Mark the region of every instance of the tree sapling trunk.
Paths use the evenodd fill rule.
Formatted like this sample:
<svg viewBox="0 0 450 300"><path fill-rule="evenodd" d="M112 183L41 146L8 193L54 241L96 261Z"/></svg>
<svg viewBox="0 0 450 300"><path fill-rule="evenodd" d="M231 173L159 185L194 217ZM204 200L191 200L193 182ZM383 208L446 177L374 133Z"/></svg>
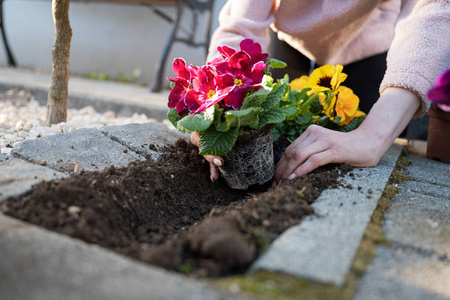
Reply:
<svg viewBox="0 0 450 300"><path fill-rule="evenodd" d="M67 103L68 91L69 69L69 65L70 45L72 33L69 20L69 4L70 0L52 0L52 10L55 27L55 36L54 45L52 49L52 81L48 96L47 109L46 126L67 121Z"/></svg>

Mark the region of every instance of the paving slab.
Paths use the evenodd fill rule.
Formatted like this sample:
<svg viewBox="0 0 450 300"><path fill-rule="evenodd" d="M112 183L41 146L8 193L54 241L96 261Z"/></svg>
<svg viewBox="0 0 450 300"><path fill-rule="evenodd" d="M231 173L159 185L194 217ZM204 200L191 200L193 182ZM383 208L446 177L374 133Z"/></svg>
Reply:
<svg viewBox="0 0 450 300"><path fill-rule="evenodd" d="M78 162L78 171L100 171L112 165L117 167L128 165L130 162L138 160L146 160L143 156L136 154L126 147L106 137L96 129L85 128L72 131L72 132L47 136L37 139L24 141L17 145L12 151L14 155L31 162L36 162L47 166L50 168L63 172L73 173Z"/></svg>
<svg viewBox="0 0 450 300"><path fill-rule="evenodd" d="M56 171L50 168L22 160L9 155L4 155L0 154L0 203L11 196L17 197L27 192L33 188L33 186L43 181L48 181L67 177L70 175Z"/></svg>
<svg viewBox="0 0 450 300"><path fill-rule="evenodd" d="M450 203L450 186L446 186L437 184L431 184L426 182L418 181L417 180L413 178L412 180L408 180L402 185L402 189L404 189L408 191L418 193L435 197L447 199Z"/></svg>
<svg viewBox="0 0 450 300"><path fill-rule="evenodd" d="M341 181L344 186L349 185L353 188L330 189L323 192L313 205L316 215L305 218L300 224L289 229L273 242L271 246L252 266L250 271L265 270L283 273L320 282L329 283L341 286L344 282L360 244L364 231L389 179L391 173L404 147L394 144L382 158L377 166L372 168L356 168L353 172L353 177L349 174Z"/></svg>
<svg viewBox="0 0 450 300"><path fill-rule="evenodd" d="M110 251L64 236L21 222L0 214L0 226L7 226L9 230L4 230L0 227L0 257L5 258L0 260L0 283L1 299L31 299L35 300L70 299L155 299L159 300L170 299L234 299L234 296L214 290L201 281L195 281L183 276L171 273L161 269L140 263Z"/></svg>
<svg viewBox="0 0 450 300"><path fill-rule="evenodd" d="M147 123L143 124L132 124L113 126L108 126L100 128L99 130L108 137L117 142L129 148L135 152L143 156L148 156L149 159L155 161L162 158L162 151L164 147L170 144L174 144L180 138L188 140L190 135L181 133L181 132L175 130L171 130L165 126L157 123Z"/></svg>
<svg viewBox="0 0 450 300"><path fill-rule="evenodd" d="M401 299L416 300L446 300L450 299L450 262L441 260L438 256L428 255L425 256L410 249L379 247L376 251L376 256L367 273L362 280L353 300L397 300Z"/></svg>
<svg viewBox="0 0 450 300"><path fill-rule="evenodd" d="M420 181L443 186L450 187L450 165L437 161L432 160L425 157L417 154L412 153L408 155L408 156L412 163L407 169L405 174L411 177Z"/></svg>
<svg viewBox="0 0 450 300"><path fill-rule="evenodd" d="M416 249L421 252L434 253L441 256L446 257L450 260L450 200L412 192L407 190L405 185L399 194L392 199L391 207L386 217L383 228L386 238L396 246L411 247Z"/></svg>

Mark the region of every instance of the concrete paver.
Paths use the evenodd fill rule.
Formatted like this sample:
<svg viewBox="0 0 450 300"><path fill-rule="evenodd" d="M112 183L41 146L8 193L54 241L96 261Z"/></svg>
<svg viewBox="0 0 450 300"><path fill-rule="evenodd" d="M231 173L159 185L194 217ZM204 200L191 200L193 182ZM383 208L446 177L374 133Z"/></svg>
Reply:
<svg viewBox="0 0 450 300"><path fill-rule="evenodd" d="M78 171L100 171L112 165L117 166L125 166L133 161L146 159L142 156L131 151L126 147L107 138L102 133L94 129L86 128L77 130L64 134L58 134L37 139L23 141L13 149L12 153L28 161L41 163L53 169L64 172L73 172L78 162Z"/></svg>
<svg viewBox="0 0 450 300"><path fill-rule="evenodd" d="M383 226L384 234L391 246L381 246L377 248L376 256L362 280L359 286L355 299L450 299L450 182L449 165L434 161L428 160L419 155L410 153L405 156L412 163L403 172L409 176L410 180L397 185L399 193L393 198Z"/></svg>
<svg viewBox="0 0 450 300"><path fill-rule="evenodd" d="M447 187L450 187L450 165L436 161L428 159L425 156L416 154L412 154L407 157L414 162L407 169L405 174L420 181Z"/></svg>
<svg viewBox="0 0 450 300"><path fill-rule="evenodd" d="M98 129L105 135L115 141L129 148L135 152L143 156L149 156L149 159L155 161L161 159L161 152L166 145L175 143L178 139L183 138L187 140L189 139L189 134L183 134L179 131L171 130L164 126L157 123L147 123L145 124L131 124L116 126L108 126Z"/></svg>
<svg viewBox="0 0 450 300"><path fill-rule="evenodd" d="M350 268L363 236L364 231L367 225L401 152L402 148L394 144L383 157L377 167L356 169L352 172L354 176L347 175L342 182L343 186L351 185L352 189L344 187L324 191L313 205L317 216L308 217L297 226L292 227L280 236L272 245L269 250L260 257L254 264L251 270L269 270L288 274L321 282L342 285Z"/></svg>
<svg viewBox="0 0 450 300"><path fill-rule="evenodd" d="M0 154L0 202L4 201L10 196L16 197L30 190L35 185L42 181L49 181L55 179L63 178L69 176L68 174L62 173L41 165L30 163L12 156Z"/></svg>
<svg viewBox="0 0 450 300"><path fill-rule="evenodd" d="M394 198L391 205L391 209L387 215L384 226L385 235L392 243L437 253L437 254L447 256L450 260L450 200L444 201L440 198L430 196L401 190L399 195Z"/></svg>
<svg viewBox="0 0 450 300"><path fill-rule="evenodd" d="M376 257L371 266L368 272L360 284L354 300L398 300L402 299L413 300L439 300L450 299L450 263L440 260L435 256L424 256L411 249L379 247L376 252Z"/></svg>

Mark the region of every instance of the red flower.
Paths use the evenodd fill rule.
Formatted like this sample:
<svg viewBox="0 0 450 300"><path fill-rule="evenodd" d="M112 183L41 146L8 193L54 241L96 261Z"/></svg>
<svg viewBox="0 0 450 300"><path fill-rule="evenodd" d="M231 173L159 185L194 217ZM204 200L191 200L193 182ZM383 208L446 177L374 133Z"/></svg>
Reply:
<svg viewBox="0 0 450 300"><path fill-rule="evenodd" d="M168 108L176 108L179 115L181 116L187 113L184 111L186 110L185 99L186 95L190 88L191 82L191 73L187 66L185 60L181 58L176 58L173 63L173 70L177 78L169 78L167 79L175 83L175 85L171 91L168 98Z"/></svg>
<svg viewBox="0 0 450 300"><path fill-rule="evenodd" d="M269 57L269 53L262 53L262 48L260 44L253 41L254 40L248 39L244 39L240 44L240 50L243 51L249 55L251 62L252 66L261 61ZM225 46L221 46L223 47L218 47L217 49L225 58L229 58L238 51L229 47Z"/></svg>
<svg viewBox="0 0 450 300"><path fill-rule="evenodd" d="M224 104L229 107L233 107L235 110L240 108L246 95L246 91L260 87L263 77L265 74L263 70L267 65L267 64L261 61L258 62L252 66L250 57L246 52L240 51L234 53L229 59L227 66L225 66L221 61L218 69L225 73L232 74L234 79L234 89L228 94L224 100Z"/></svg>
<svg viewBox="0 0 450 300"><path fill-rule="evenodd" d="M193 82L193 88L186 93L185 102L191 114L200 112L222 101L230 92L234 87L234 77L230 74L217 74L210 65L206 65L195 70Z"/></svg>

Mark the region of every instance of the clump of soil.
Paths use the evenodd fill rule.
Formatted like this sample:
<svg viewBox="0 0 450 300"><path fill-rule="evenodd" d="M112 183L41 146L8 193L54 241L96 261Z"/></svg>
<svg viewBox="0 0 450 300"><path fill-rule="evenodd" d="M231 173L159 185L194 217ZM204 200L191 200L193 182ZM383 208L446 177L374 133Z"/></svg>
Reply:
<svg viewBox="0 0 450 300"><path fill-rule="evenodd" d="M87 172L64 179L41 183L29 194L20 199L10 198L1 205L4 213L51 230L93 243L134 258L172 270L189 273L199 276L222 276L244 272L255 258L283 231L301 221L303 217L314 212L310 205L324 189L338 185L338 176L349 169L335 166L323 167L310 174L291 181L283 181L276 189L269 189L270 182L264 186L257 186L245 191L228 189L224 181L210 182L209 165L198 153L198 148L180 139L176 145L165 150L165 159L159 162L144 161L134 162L128 166L119 168L111 167L101 172Z"/></svg>

